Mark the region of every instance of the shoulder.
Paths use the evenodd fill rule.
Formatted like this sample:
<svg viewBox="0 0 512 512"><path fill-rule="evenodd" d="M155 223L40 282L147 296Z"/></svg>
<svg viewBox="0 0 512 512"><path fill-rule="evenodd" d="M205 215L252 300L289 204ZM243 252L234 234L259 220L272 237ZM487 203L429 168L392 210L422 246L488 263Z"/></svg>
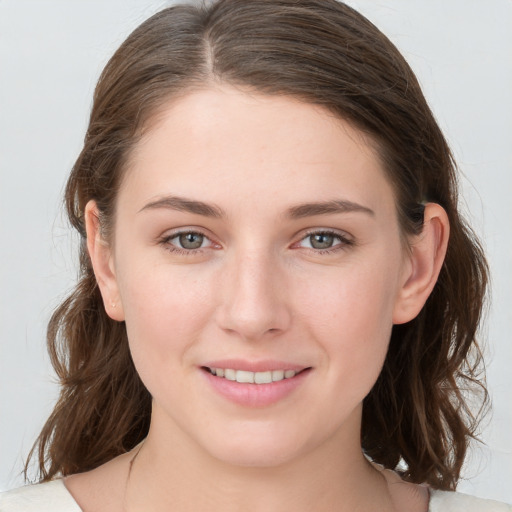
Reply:
<svg viewBox="0 0 512 512"><path fill-rule="evenodd" d="M506 504L491 500L482 499L465 494L454 492L430 490L430 499L429 512L512 512L512 507Z"/></svg>
<svg viewBox="0 0 512 512"><path fill-rule="evenodd" d="M81 512L80 508L66 488L62 480L58 479L53 481L34 485L30 485L6 492L0 493L0 512Z"/></svg>

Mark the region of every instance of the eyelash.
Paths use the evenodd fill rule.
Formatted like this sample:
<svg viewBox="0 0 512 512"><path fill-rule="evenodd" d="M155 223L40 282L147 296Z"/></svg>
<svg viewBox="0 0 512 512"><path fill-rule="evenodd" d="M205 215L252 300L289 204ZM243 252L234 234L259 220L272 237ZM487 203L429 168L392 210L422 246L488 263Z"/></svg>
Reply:
<svg viewBox="0 0 512 512"><path fill-rule="evenodd" d="M203 248L203 247L195 249L187 249L181 248L171 243L171 241L178 238L182 235L198 235L203 237L211 243L213 244L209 237L199 231L189 230L185 230L183 231L179 231L167 236L163 237L159 242L164 248L166 250L174 254L182 255L187 256L192 256L200 254L208 247Z"/></svg>
<svg viewBox="0 0 512 512"><path fill-rule="evenodd" d="M351 239L344 235L339 232L327 229L322 230L312 230L308 232L303 236L299 242L301 242L310 237L316 235L324 235L331 236L341 242L333 246L325 249L305 248L306 249L320 255L328 255L336 252L345 250L355 244L354 240Z"/></svg>
<svg viewBox="0 0 512 512"><path fill-rule="evenodd" d="M306 233L295 245L314 235L324 235L331 236L339 241L340 243L325 249L319 249L304 247L302 248L315 253L313 254L326 255L331 254L342 250L346 250L349 247L355 245L355 242L347 237L338 232L330 230L313 230ZM205 248L189 249L181 248L171 243L172 240L176 239L182 235L198 235L203 237L211 243L214 244L205 234L198 231L188 230L184 230L169 235L162 238L159 242L166 250L174 254L189 256L193 256L202 253Z"/></svg>

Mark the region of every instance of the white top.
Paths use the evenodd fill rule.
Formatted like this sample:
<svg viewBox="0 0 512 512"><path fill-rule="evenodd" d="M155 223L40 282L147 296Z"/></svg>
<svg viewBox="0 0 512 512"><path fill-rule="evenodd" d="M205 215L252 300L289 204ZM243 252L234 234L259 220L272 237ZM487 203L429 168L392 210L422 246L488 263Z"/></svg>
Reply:
<svg viewBox="0 0 512 512"><path fill-rule="evenodd" d="M66 488L61 478L50 482L27 486L0 494L0 512L81 512L80 508ZM430 502L428 512L512 512L511 506L491 500L486 500L459 493L430 490Z"/></svg>
<svg viewBox="0 0 512 512"><path fill-rule="evenodd" d="M65 486L62 479L58 479L53 481L45 483L26 486L0 494L0 512L80 512L82 511Z"/></svg>

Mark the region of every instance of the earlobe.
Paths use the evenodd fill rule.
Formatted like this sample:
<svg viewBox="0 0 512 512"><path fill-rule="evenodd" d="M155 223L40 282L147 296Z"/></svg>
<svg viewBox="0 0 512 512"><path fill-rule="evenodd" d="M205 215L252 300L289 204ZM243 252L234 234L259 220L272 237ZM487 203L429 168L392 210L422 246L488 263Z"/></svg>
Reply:
<svg viewBox="0 0 512 512"><path fill-rule="evenodd" d="M112 256L111 248L107 242L103 238L100 227L100 223L99 212L95 201L92 200L87 203L84 213L87 237L87 246L94 272L103 300L106 313L113 319L117 321L124 321L124 313L120 297Z"/></svg>
<svg viewBox="0 0 512 512"><path fill-rule="evenodd" d="M395 304L393 316L393 324L399 324L406 323L417 316L425 304L436 283L444 261L448 243L450 226L447 214L441 206L435 203L428 203L425 207L423 228L421 233L412 240L409 257L410 262Z"/></svg>

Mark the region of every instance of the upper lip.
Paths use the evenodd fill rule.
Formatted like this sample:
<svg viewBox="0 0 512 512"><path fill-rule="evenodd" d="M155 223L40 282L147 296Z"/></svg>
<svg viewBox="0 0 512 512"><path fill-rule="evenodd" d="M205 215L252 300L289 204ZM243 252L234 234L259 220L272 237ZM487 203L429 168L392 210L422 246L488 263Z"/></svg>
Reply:
<svg viewBox="0 0 512 512"><path fill-rule="evenodd" d="M295 364L287 361L271 360L250 361L239 359L225 359L221 360L209 361L200 366L211 368L230 369L254 372L262 372L278 370L293 370L298 372L307 368L309 366Z"/></svg>

